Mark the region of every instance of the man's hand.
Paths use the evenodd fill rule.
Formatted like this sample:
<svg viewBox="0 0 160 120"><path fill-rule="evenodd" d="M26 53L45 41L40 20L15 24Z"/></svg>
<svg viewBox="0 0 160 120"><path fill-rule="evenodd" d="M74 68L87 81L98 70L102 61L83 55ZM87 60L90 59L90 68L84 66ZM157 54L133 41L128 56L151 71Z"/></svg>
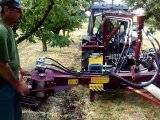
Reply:
<svg viewBox="0 0 160 120"><path fill-rule="evenodd" d="M23 81L18 80L16 84L15 85L16 90L23 96L29 94L29 90L27 84Z"/></svg>
<svg viewBox="0 0 160 120"><path fill-rule="evenodd" d="M25 75L29 75L31 73L27 71L20 67L19 70L20 74Z"/></svg>
<svg viewBox="0 0 160 120"><path fill-rule="evenodd" d="M19 70L19 80L23 81L23 76L28 75L30 75L30 72L27 71L20 67Z"/></svg>
<svg viewBox="0 0 160 120"><path fill-rule="evenodd" d="M27 95L29 92L27 84L23 81L21 80L14 74L9 65L8 62L0 62L0 69L1 67L0 72L0 76L14 87L15 87L18 92L22 95Z"/></svg>

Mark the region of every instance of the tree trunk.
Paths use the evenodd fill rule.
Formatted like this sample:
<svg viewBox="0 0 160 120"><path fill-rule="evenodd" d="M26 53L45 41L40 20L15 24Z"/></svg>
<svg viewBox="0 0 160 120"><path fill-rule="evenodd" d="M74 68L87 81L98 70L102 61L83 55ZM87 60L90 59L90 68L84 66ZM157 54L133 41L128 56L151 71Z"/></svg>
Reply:
<svg viewBox="0 0 160 120"><path fill-rule="evenodd" d="M67 31L67 36L69 36L70 32L70 30Z"/></svg>
<svg viewBox="0 0 160 120"><path fill-rule="evenodd" d="M63 30L63 36L65 36L65 32L66 32L64 28Z"/></svg>
<svg viewBox="0 0 160 120"><path fill-rule="evenodd" d="M59 35L61 28L54 28L52 31L54 34Z"/></svg>
<svg viewBox="0 0 160 120"><path fill-rule="evenodd" d="M44 53L45 52L47 51L47 41L46 40L42 40L42 45Z"/></svg>

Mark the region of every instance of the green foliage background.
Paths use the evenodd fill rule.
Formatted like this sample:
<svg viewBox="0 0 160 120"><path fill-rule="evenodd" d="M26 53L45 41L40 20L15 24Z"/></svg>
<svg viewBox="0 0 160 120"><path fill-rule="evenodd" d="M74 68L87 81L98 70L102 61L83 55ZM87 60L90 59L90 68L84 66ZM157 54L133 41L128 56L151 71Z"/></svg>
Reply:
<svg viewBox="0 0 160 120"><path fill-rule="evenodd" d="M149 27L151 31L155 31L156 29L160 29L160 14L159 16L160 10L160 1L158 0L124 0L127 5L133 10L135 9L142 8L144 10L145 20L145 21Z"/></svg>

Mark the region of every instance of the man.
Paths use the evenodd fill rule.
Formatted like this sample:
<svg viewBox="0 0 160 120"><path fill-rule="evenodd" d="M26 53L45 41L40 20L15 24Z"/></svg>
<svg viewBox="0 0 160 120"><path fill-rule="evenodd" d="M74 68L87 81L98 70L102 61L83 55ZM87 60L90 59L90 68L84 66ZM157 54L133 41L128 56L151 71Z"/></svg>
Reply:
<svg viewBox="0 0 160 120"><path fill-rule="evenodd" d="M1 8L2 8L1 12L0 29L0 120L20 120L21 118L21 108L18 97L20 93L20 95L25 95L29 93L26 83L19 79L18 76L18 72L25 72L20 68L19 61L19 57L17 49L17 45L14 36L13 32L11 28L13 24L17 23L22 17L22 13L21 9L24 7L19 3L15 1L17 0L1 0L0 3Z"/></svg>

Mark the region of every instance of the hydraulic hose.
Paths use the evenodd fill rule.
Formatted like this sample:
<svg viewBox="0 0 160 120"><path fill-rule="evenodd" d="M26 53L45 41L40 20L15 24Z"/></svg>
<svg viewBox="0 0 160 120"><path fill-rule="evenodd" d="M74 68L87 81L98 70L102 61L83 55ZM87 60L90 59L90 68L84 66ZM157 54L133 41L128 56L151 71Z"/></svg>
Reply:
<svg viewBox="0 0 160 120"><path fill-rule="evenodd" d="M116 66L116 71L118 69L118 65L121 59L123 54L124 54L124 51L126 47L128 36L131 37L132 33L131 31L132 29L132 19L128 18L120 17L111 16L107 16L106 19L108 18L111 19L122 20L127 22L128 24L127 30L125 31L127 31L125 37L125 44L124 45L121 53ZM131 24L130 26L130 22L131 20ZM127 48L129 49L131 47ZM129 29L130 27L130 31ZM130 50L126 50L128 51ZM127 57L127 54L126 55ZM123 64L123 63L122 62L122 64ZM120 69L119 70L120 72Z"/></svg>
<svg viewBox="0 0 160 120"><path fill-rule="evenodd" d="M67 70L60 66L54 64L50 64L50 65L55 67L67 73L71 73L72 75L73 72L69 70Z"/></svg>
<svg viewBox="0 0 160 120"><path fill-rule="evenodd" d="M139 84L131 82L124 78L119 76L115 73L110 73L111 76L118 79L123 82L135 88L142 88L147 86L153 83L158 75L159 73L159 59L157 54L155 51L155 61L154 59L153 64L155 68L155 73L149 81L144 83ZM156 52L156 48L154 44L149 38L147 34L148 33L144 33L146 34L154 49ZM158 41L157 42L158 44Z"/></svg>
<svg viewBox="0 0 160 120"><path fill-rule="evenodd" d="M139 84L131 82L126 79L119 76L115 73L110 73L110 75L116 78L129 85L135 88L142 88L147 86L154 82L154 81L159 73L159 65L158 64L159 62L157 54L156 55L156 60L153 61L154 67L155 65L155 70L156 70L154 75L152 77L148 82ZM124 51L125 46L124 45L122 52L121 53L121 57ZM115 18L112 18L112 16L109 16L109 17L107 15L107 18L111 17L110 18L113 19ZM154 44L151 42L151 43L155 49L155 47ZM118 64L120 60L119 58L118 62ZM130 33L129 35L131 35L131 30ZM156 41L157 43L159 42L157 41ZM127 54L126 55L127 57ZM117 70L117 67L116 68Z"/></svg>
<svg viewBox="0 0 160 120"><path fill-rule="evenodd" d="M120 76L115 73L110 73L110 77L111 75L112 77L117 79L123 82L132 87L139 89L147 86L153 83L159 73L159 68L160 67L156 66L157 69L155 73L149 81L144 83L139 83L141 84L131 82L124 78Z"/></svg>
<svg viewBox="0 0 160 120"><path fill-rule="evenodd" d="M153 37L153 35L148 31L146 31L146 35L150 35L148 36L152 37L152 40L153 38L156 42L158 46L158 47L160 51L160 45L157 39ZM145 30L144 29L144 31L145 31Z"/></svg>
<svg viewBox="0 0 160 120"><path fill-rule="evenodd" d="M53 61L62 67L62 68L67 70L68 71L72 71L61 64L57 61L51 58L47 57L44 58L49 59Z"/></svg>

